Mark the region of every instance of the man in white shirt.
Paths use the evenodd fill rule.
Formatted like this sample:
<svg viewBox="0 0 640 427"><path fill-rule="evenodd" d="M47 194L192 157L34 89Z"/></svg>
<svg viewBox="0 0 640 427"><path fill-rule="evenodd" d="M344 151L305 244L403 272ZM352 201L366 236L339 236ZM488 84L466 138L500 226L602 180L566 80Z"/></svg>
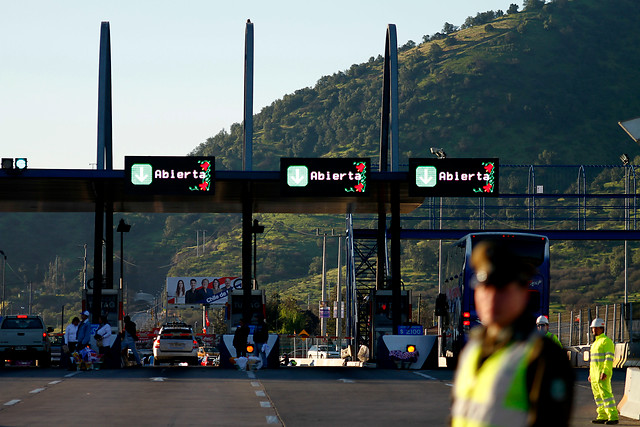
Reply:
<svg viewBox="0 0 640 427"><path fill-rule="evenodd" d="M70 353L76 352L77 340L77 335L78 327L80 320L78 317L74 317L71 323L67 327L65 331L64 340L65 345L67 345Z"/></svg>
<svg viewBox="0 0 640 427"><path fill-rule="evenodd" d="M95 337L98 342L99 350L99 354L106 354L110 348L112 341L112 332L111 327L108 323L107 316L101 314L99 326L96 332ZM100 339L97 338L100 337Z"/></svg>

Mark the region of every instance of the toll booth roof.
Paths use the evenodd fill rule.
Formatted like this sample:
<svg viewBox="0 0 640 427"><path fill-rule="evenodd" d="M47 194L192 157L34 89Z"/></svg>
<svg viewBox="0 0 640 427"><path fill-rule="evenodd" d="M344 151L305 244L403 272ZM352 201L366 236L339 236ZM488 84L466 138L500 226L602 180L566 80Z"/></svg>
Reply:
<svg viewBox="0 0 640 427"><path fill-rule="evenodd" d="M280 171L215 171L214 194L194 195L128 194L125 190L125 170L36 169L27 169L17 173L0 169L0 212L94 212L99 192L112 199L115 212L192 213L241 213L244 196L251 201L252 211L256 213L299 213L320 214L379 213L382 207L389 214L393 203L398 203L400 213L410 213L424 202L424 197L409 196L408 172L371 172L368 183L368 195L358 195L351 197L322 197L312 194L301 196L282 196Z"/></svg>

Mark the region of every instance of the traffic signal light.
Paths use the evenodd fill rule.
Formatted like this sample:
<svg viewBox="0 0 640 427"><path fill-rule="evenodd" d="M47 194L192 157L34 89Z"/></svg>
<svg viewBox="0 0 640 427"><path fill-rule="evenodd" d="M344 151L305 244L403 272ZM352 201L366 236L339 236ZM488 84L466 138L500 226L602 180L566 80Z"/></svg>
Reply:
<svg viewBox="0 0 640 427"><path fill-rule="evenodd" d="M1 168L8 173L12 173L21 172L27 168L28 163L26 158L2 158L0 164Z"/></svg>

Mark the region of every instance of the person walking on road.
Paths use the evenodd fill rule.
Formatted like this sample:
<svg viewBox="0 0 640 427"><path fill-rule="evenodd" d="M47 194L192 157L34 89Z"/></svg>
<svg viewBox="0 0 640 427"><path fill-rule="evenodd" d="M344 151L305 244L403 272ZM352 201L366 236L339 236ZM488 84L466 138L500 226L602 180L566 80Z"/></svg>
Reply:
<svg viewBox="0 0 640 427"><path fill-rule="evenodd" d="M562 344L555 334L549 331L549 321L546 316L542 315L537 318L536 323L539 332L541 332L545 336L557 344L561 348L563 348Z"/></svg>
<svg viewBox="0 0 640 427"><path fill-rule="evenodd" d="M90 344L91 334L91 325L89 319L90 311L85 311L81 313L81 321L78 326L77 337L77 349L80 350L86 348Z"/></svg>
<svg viewBox="0 0 640 427"><path fill-rule="evenodd" d="M529 291L528 287L536 269L498 242L484 242L477 243L473 250L470 263L475 271L474 288L475 307L482 323L471 331L471 337L460 355L454 381L451 426L569 426L573 394L574 375L567 356L558 346L538 333L534 327L534 317L528 308Z"/></svg>
<svg viewBox="0 0 640 427"><path fill-rule="evenodd" d="M591 324L591 329L595 339L590 348L590 367L588 380L590 381L592 390L597 408L597 418L591 421L595 424L607 424L609 425L618 424L618 413L614 397L612 392L611 379L615 347L611 339L604 334L604 328L605 324L604 320L600 318L595 318Z"/></svg>
<svg viewBox="0 0 640 427"><path fill-rule="evenodd" d="M124 329L122 333L123 340L122 338L121 348L122 352L126 355L127 349L131 349L135 359L137 368L142 366L140 357L136 347L135 343L138 339L136 328L136 324L132 321L128 315L124 317Z"/></svg>

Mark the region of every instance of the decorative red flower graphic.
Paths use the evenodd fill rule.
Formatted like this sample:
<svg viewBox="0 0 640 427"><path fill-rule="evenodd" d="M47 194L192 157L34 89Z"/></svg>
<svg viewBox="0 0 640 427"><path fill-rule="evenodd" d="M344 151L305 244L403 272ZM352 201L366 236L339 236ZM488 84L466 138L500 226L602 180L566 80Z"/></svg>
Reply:
<svg viewBox="0 0 640 427"><path fill-rule="evenodd" d="M357 192L363 192L364 186L361 182L360 184L355 185L354 188L356 191Z"/></svg>
<svg viewBox="0 0 640 427"><path fill-rule="evenodd" d="M207 171L209 169L210 165L210 163L208 162L204 162L200 165L203 170L203 171Z"/></svg>
<svg viewBox="0 0 640 427"><path fill-rule="evenodd" d="M363 163L358 163L360 164L356 165L356 170L360 173L362 173L365 167L365 164Z"/></svg>
<svg viewBox="0 0 640 427"><path fill-rule="evenodd" d="M484 191L488 193L492 192L492 188L493 188L492 184L488 184L484 186L483 187Z"/></svg>
<svg viewBox="0 0 640 427"><path fill-rule="evenodd" d="M485 169L487 173L491 173L491 172L493 169L494 165L491 163L490 163L486 165L485 164L484 169Z"/></svg>
<svg viewBox="0 0 640 427"><path fill-rule="evenodd" d="M210 183L204 182L199 184L198 183L198 188L199 187L201 191L207 191L209 184Z"/></svg>

